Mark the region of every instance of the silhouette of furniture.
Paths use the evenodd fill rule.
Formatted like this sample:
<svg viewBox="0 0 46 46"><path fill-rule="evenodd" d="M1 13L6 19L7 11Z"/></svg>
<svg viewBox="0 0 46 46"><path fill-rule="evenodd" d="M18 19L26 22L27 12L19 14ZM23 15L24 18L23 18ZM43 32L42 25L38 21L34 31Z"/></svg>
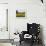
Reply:
<svg viewBox="0 0 46 46"><path fill-rule="evenodd" d="M20 35L19 33L20 41L20 45L22 41L27 41L31 43L32 46L34 42L35 44L35 42L39 44L40 40L39 38L40 28L40 24L33 23L31 24L27 23L27 31L22 31ZM24 38L24 35L27 34L30 36L31 35L33 37L29 38ZM28 36L27 35L27 37L28 37Z"/></svg>

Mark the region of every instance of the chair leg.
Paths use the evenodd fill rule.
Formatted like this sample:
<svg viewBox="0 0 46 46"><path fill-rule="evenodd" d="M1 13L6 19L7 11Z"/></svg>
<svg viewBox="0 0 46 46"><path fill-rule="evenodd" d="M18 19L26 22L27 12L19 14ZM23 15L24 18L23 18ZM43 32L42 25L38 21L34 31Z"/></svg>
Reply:
<svg viewBox="0 0 46 46"><path fill-rule="evenodd" d="M20 44L21 46L21 42L20 40Z"/></svg>
<svg viewBox="0 0 46 46"><path fill-rule="evenodd" d="M32 39L31 44L30 46L33 46L34 42Z"/></svg>

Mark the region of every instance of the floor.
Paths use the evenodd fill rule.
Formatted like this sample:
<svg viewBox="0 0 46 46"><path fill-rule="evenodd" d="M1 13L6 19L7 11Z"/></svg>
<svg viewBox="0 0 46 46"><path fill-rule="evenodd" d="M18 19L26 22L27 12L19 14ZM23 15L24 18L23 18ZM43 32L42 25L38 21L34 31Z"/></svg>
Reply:
<svg viewBox="0 0 46 46"><path fill-rule="evenodd" d="M0 46L17 46L15 45L10 44L12 43L0 43ZM17 45L18 46L32 46L30 44L23 42L20 44L22 45L18 44ZM43 46L41 45L32 45L35 46Z"/></svg>
<svg viewBox="0 0 46 46"><path fill-rule="evenodd" d="M24 42L23 41L21 45L18 46L32 46L30 44ZM44 46L40 44L38 45L37 43L36 45L34 44L33 46Z"/></svg>
<svg viewBox="0 0 46 46"><path fill-rule="evenodd" d="M0 43L0 46L12 46L11 43Z"/></svg>

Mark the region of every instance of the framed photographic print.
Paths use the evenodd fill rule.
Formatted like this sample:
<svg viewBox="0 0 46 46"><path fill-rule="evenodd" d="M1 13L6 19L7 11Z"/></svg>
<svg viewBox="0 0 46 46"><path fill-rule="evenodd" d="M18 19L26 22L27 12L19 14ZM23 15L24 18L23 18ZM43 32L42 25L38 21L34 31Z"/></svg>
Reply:
<svg viewBox="0 0 46 46"><path fill-rule="evenodd" d="M16 17L25 17L25 12L24 11L20 11L16 10Z"/></svg>

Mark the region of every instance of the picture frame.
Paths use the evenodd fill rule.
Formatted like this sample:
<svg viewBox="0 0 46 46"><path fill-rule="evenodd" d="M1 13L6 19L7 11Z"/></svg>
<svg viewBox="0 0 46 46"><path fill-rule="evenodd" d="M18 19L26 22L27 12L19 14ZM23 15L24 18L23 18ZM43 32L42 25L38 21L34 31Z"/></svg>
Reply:
<svg viewBox="0 0 46 46"><path fill-rule="evenodd" d="M20 11L16 10L16 17L25 17L25 12L24 11Z"/></svg>

